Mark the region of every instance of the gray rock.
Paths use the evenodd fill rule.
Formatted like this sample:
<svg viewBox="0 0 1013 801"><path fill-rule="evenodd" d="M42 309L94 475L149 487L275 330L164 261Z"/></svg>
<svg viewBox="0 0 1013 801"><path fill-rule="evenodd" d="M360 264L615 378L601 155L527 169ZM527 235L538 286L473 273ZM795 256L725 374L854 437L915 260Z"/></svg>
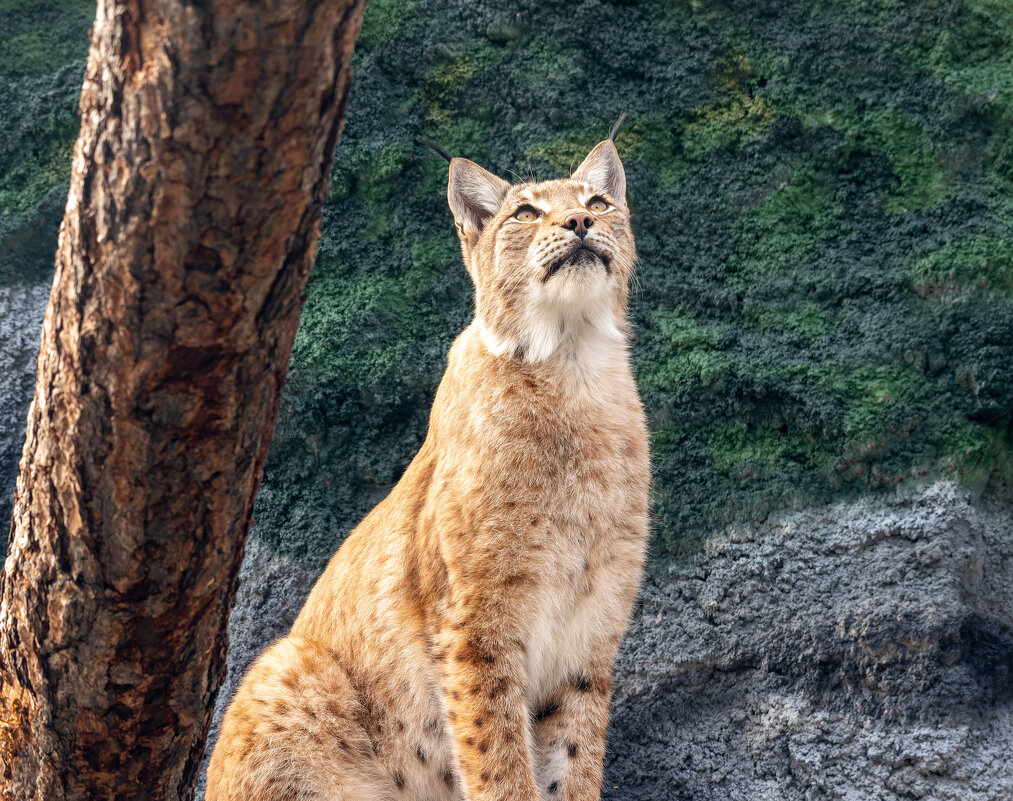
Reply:
<svg viewBox="0 0 1013 801"><path fill-rule="evenodd" d="M0 533L0 547L6 552L7 532L12 510L12 500L24 441L28 407L31 401L34 385L35 367L39 349L41 326L49 296L50 284L46 283L16 283L9 285L0 285L0 364L3 368L0 372L0 518L5 529Z"/></svg>
<svg viewBox="0 0 1013 801"><path fill-rule="evenodd" d="M220 689L198 782L195 799L204 799L206 764L217 739L222 716L246 671L261 651L273 641L286 634L294 621L317 576L298 563L276 555L254 537L249 537L241 569L236 597L229 621L229 648L226 679Z"/></svg>
<svg viewBox="0 0 1013 801"><path fill-rule="evenodd" d="M950 484L939 484L890 500L866 500L808 509L755 528L742 526L711 542L698 561L655 572L643 589L642 602L618 660L604 798L634 801L872 800L993 801L1013 798L1013 596L1013 559L1003 545L1013 540L1013 523L1007 510L977 499ZM208 751L217 734L218 720L241 675L258 651L290 626L315 576L251 539L230 626L229 677L220 695Z"/></svg>
<svg viewBox="0 0 1013 801"><path fill-rule="evenodd" d="M1013 563L1007 547L1013 528L1009 513L972 499L952 485L939 484L903 498L813 508L752 530L743 528L711 542L696 562L651 579L642 593L642 605L618 660L605 798L686 801L782 799L786 801L901 799L988 801L1013 798L1013 599L1007 589L1013 580Z"/></svg>

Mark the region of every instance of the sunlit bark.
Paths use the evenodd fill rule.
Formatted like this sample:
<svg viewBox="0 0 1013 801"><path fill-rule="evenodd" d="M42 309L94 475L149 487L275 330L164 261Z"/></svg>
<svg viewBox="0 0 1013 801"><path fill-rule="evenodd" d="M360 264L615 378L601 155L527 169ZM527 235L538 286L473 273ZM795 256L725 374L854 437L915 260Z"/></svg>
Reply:
<svg viewBox="0 0 1013 801"><path fill-rule="evenodd" d="M365 0L224 0L195 4L171 0L100 1L81 103L82 121L46 320L4 574L0 630L0 798L21 801L76 799L183 799L191 795L225 661L227 620L255 493L275 421L304 285L312 263L329 168L349 95L349 60Z"/></svg>

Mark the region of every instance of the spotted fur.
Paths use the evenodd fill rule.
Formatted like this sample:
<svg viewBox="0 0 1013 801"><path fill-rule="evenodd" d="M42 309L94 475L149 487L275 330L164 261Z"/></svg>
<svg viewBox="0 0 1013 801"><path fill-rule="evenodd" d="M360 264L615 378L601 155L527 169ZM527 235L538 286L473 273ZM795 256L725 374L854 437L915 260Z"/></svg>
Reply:
<svg viewBox="0 0 1013 801"><path fill-rule="evenodd" d="M545 801L591 801L599 798L614 656L627 626L645 560L649 466L645 421L628 362L626 308L634 257L623 170L611 140L600 143L570 179L512 186L463 158L451 161L448 195L460 235L464 260L476 286L476 318L453 344L431 414L428 438L396 487L349 536L319 579L289 635L270 647L251 668L229 708L208 771L207 801L329 800L334 801ZM572 221L574 213L591 222L582 243Z"/></svg>

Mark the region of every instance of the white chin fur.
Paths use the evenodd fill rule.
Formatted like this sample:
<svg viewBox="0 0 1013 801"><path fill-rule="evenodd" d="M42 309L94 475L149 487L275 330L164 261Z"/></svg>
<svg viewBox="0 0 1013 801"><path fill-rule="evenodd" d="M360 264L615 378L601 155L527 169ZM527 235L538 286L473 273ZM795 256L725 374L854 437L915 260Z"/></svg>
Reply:
<svg viewBox="0 0 1013 801"><path fill-rule="evenodd" d="M529 363L545 362L554 356L570 368L593 373L611 361L614 354L625 353L626 341L616 316L613 278L600 263L591 266L563 268L546 281L533 279L528 287L528 297L516 328L508 337L498 334L481 321L479 327L484 342L488 350L496 356L517 355Z"/></svg>
<svg viewBox="0 0 1013 801"><path fill-rule="evenodd" d="M609 276L600 263L591 267L563 268L547 281L533 284L530 289L531 296L522 323L521 337L526 340L525 357L530 362L544 361L564 347L577 348L594 340L607 339L617 341L624 340L615 320Z"/></svg>
<svg viewBox="0 0 1013 801"><path fill-rule="evenodd" d="M529 289L529 299L514 336L508 339L497 336L483 325L483 338L490 351L497 355L516 354L531 364L557 360L568 372L575 371L590 378L613 362L613 357L625 353L626 341L616 317L609 276L602 269L594 272L585 270L566 275L559 273L547 282L532 283Z"/></svg>
<svg viewBox="0 0 1013 801"><path fill-rule="evenodd" d="M535 303L542 304L549 303L561 310L589 310L609 300L611 279L600 259L596 257L578 266L564 266L539 286L532 299Z"/></svg>

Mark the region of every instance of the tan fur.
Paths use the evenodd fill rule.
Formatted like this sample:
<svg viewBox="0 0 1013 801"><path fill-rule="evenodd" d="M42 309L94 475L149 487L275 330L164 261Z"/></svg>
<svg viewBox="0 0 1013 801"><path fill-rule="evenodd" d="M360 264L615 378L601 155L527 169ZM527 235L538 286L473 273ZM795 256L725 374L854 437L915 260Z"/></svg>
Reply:
<svg viewBox="0 0 1013 801"><path fill-rule="evenodd" d="M645 420L627 358L626 300L634 256L621 164L608 140L597 147L571 179L512 186L461 158L452 162L449 194L467 266L476 286L476 319L455 341L431 413L428 438L396 487L349 536L320 578L288 636L271 646L250 669L226 714L208 772L207 801L350 800L590 801L599 798L614 656L627 626L645 558L649 469ZM563 224L569 212L584 212L595 196L604 198L610 210L594 215L587 250L569 256L579 237ZM544 212L536 222L518 222L513 216L523 203Z"/></svg>

